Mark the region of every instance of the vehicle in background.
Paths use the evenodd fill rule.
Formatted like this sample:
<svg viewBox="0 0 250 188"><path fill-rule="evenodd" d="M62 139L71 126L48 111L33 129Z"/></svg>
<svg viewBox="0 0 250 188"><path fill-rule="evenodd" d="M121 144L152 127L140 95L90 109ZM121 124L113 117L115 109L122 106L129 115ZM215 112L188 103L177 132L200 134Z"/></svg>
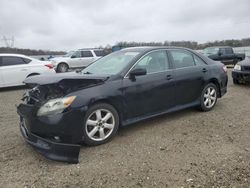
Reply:
<svg viewBox="0 0 250 188"><path fill-rule="evenodd" d="M26 141L48 158L55 160L77 163L80 149L79 143L83 143L87 145L93 146L106 143L115 135L120 127L140 121L145 119L191 107L198 107L203 111L211 111L216 104L218 98L222 97L227 91L227 85L228 79L226 66L221 63L212 60L194 51L185 48L163 47L140 47L136 48L127 48L110 54L96 61L80 72L75 72L59 74L52 76L37 76L33 78L28 78L24 81L27 85L34 88L26 93L22 103L17 108L20 118L20 124L21 132Z"/></svg>
<svg viewBox="0 0 250 188"><path fill-rule="evenodd" d="M75 68L84 68L86 67L93 62L105 55L105 53L103 49L78 49L80 50L72 51L68 52L65 56L53 58L52 57L51 61L55 68L57 72L66 72L70 69Z"/></svg>
<svg viewBox="0 0 250 188"><path fill-rule="evenodd" d="M220 61L222 63L226 65L230 65L231 64L235 65L236 63L245 59L245 54L241 53L234 53L233 48L231 47L223 46L219 46L217 47L210 47L206 48L203 50L203 54L211 59L216 61Z"/></svg>
<svg viewBox="0 0 250 188"><path fill-rule="evenodd" d="M50 62L42 61L37 60L24 55L16 54L0 54L0 88L5 87L24 85L23 81L28 77L36 75L45 74L49 74L54 73L55 75L55 71L52 64Z"/></svg>
<svg viewBox="0 0 250 188"><path fill-rule="evenodd" d="M250 58L246 58L245 60L240 62L235 65L233 70L232 72L232 76L234 84L246 83L250 83Z"/></svg>
<svg viewBox="0 0 250 188"><path fill-rule="evenodd" d="M112 46L112 52L114 52L118 51L122 49L123 48L117 45L114 46Z"/></svg>

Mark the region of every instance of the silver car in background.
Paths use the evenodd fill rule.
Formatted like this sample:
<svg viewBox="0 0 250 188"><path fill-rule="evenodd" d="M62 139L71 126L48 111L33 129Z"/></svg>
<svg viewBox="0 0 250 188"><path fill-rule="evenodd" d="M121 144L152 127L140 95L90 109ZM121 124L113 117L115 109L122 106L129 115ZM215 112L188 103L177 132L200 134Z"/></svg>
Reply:
<svg viewBox="0 0 250 188"><path fill-rule="evenodd" d="M70 69L75 68L82 68L87 67L87 66L101 57L105 54L103 49L95 48L91 49L87 48L89 49L81 49L74 51L72 51L68 52L65 56L53 58L52 57L51 61L55 68L57 72L66 72Z"/></svg>

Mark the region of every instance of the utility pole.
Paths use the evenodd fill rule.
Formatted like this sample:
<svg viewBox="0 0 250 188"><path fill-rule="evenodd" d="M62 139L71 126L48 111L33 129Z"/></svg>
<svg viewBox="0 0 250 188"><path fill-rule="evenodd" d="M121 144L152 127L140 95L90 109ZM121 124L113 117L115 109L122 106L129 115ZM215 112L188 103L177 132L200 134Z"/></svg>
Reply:
<svg viewBox="0 0 250 188"><path fill-rule="evenodd" d="M11 48L15 47L14 46L15 39L13 35L11 38L7 38L6 36L3 36L2 39L4 42L6 46L6 47Z"/></svg>

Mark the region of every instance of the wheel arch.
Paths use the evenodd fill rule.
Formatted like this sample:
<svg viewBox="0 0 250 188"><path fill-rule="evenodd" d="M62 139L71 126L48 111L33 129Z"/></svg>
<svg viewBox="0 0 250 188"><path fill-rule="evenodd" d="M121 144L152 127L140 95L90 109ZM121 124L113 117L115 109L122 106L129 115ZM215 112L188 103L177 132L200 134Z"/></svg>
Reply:
<svg viewBox="0 0 250 188"><path fill-rule="evenodd" d="M108 98L99 98L101 99L97 99L89 103L88 108L89 108L94 105L96 104L105 103L111 105L117 112L119 116L119 126L123 125L122 124L123 118L123 114L121 108L121 104L118 103L120 102L116 102Z"/></svg>
<svg viewBox="0 0 250 188"><path fill-rule="evenodd" d="M67 62L64 61L57 63L57 69L59 65L62 64L66 64L68 67L69 69L69 64Z"/></svg>
<svg viewBox="0 0 250 188"><path fill-rule="evenodd" d="M64 61L59 62L57 65L62 64L67 64L68 66L68 63Z"/></svg>
<svg viewBox="0 0 250 188"><path fill-rule="evenodd" d="M218 91L218 96L221 97L221 90L219 82L217 78L211 78L208 82L208 83L212 83L215 84L218 90L217 93Z"/></svg>
<svg viewBox="0 0 250 188"><path fill-rule="evenodd" d="M33 72L35 73L30 73L29 76L28 74L26 78L27 78L31 76L41 75L40 74L40 73Z"/></svg>

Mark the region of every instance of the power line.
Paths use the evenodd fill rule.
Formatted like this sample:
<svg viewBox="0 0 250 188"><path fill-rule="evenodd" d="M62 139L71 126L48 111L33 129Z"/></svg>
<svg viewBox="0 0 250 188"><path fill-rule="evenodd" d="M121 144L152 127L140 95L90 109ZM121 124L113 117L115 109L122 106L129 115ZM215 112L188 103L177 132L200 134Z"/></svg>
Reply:
<svg viewBox="0 0 250 188"><path fill-rule="evenodd" d="M11 38L7 38L6 36L3 36L2 39L4 42L6 46L6 47L11 48L15 47L14 46L15 39L13 35Z"/></svg>

